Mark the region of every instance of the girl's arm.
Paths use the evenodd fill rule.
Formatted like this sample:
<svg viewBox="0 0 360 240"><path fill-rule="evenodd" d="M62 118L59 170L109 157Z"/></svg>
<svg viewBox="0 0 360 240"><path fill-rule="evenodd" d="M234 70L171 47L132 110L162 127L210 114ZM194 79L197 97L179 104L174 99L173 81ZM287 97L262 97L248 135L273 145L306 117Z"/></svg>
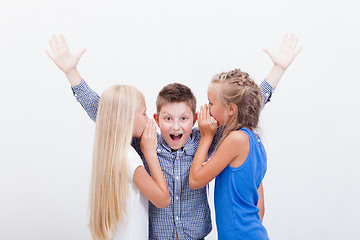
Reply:
<svg viewBox="0 0 360 240"><path fill-rule="evenodd" d="M81 49L77 54L73 55L70 53L64 36L60 34L58 39L57 35L53 35L53 40L50 40L49 43L52 50L52 54L49 50L46 50L46 53L54 62L66 75L72 87L80 84L82 80L80 75L76 67L82 55L86 50L85 48Z"/></svg>
<svg viewBox="0 0 360 240"><path fill-rule="evenodd" d="M249 150L249 141L245 132L233 132L229 134L221 144L211 159L211 160L204 164L206 160L206 156L214 134L216 130L217 126L216 122L212 124L208 107L206 104L204 110L201 106L198 121L199 128L201 132L201 140L190 170L189 181L190 188L195 189L199 189L206 185L220 173L225 167L235 161L237 165L241 165L245 160Z"/></svg>
<svg viewBox="0 0 360 240"><path fill-rule="evenodd" d="M142 193L158 208L166 208L170 203L170 196L167 183L164 176L160 166L156 151L157 144L157 140L156 127L153 121L149 120L141 138L141 149L145 157L150 170L151 176L147 173L144 167L138 167L135 171L133 176L133 180Z"/></svg>
<svg viewBox="0 0 360 240"><path fill-rule="evenodd" d="M260 210L259 213L259 215L262 223L265 212L264 199L263 187L263 184L261 183L258 189L258 194L259 198L257 206Z"/></svg>
<svg viewBox="0 0 360 240"><path fill-rule="evenodd" d="M294 34L291 34L289 39L287 35L284 35L279 49L277 53L273 53L273 52L267 49L263 50L269 55L272 60L274 64L274 65L271 71L267 77L266 80L273 88L275 88L282 77L287 68L291 65L292 62L302 49L302 46L297 47L298 39Z"/></svg>

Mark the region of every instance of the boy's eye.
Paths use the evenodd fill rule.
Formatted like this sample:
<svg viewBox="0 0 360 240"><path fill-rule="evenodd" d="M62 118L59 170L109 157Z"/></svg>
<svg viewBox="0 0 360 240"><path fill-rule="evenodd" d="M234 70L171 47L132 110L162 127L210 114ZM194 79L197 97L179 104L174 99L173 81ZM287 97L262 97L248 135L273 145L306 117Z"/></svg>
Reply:
<svg viewBox="0 0 360 240"><path fill-rule="evenodd" d="M181 120L183 121L185 121L189 118L185 117L182 117Z"/></svg>
<svg viewBox="0 0 360 240"><path fill-rule="evenodd" d="M167 121L170 121L172 119L169 117L165 117L166 122Z"/></svg>

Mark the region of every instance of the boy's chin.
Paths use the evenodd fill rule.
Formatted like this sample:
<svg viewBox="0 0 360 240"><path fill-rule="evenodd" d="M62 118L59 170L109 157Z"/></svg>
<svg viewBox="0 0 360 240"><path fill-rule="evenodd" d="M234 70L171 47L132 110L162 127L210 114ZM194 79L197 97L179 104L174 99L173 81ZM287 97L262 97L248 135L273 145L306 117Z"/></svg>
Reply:
<svg viewBox="0 0 360 240"><path fill-rule="evenodd" d="M186 142L183 141L183 139L179 139L181 140L175 142L173 139L169 138L167 142L167 143L170 147L173 150L177 150L181 148L185 145Z"/></svg>

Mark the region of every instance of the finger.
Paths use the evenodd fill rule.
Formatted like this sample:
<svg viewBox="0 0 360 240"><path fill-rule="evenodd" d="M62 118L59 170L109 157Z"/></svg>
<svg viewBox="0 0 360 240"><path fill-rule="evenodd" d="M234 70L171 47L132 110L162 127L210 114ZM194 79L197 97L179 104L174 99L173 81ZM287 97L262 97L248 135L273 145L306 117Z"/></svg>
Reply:
<svg viewBox="0 0 360 240"><path fill-rule="evenodd" d="M57 52L56 47L53 41L51 40L49 40L49 44L54 54L58 53Z"/></svg>
<svg viewBox="0 0 360 240"><path fill-rule="evenodd" d="M289 38L287 46L291 48L294 37L294 34L292 33Z"/></svg>
<svg viewBox="0 0 360 240"><path fill-rule="evenodd" d="M209 107L206 103L206 120L211 123L211 118L209 108Z"/></svg>
<svg viewBox="0 0 360 240"><path fill-rule="evenodd" d="M46 50L45 53L53 60L54 59L54 55L53 54L52 55L50 51Z"/></svg>
<svg viewBox="0 0 360 240"><path fill-rule="evenodd" d="M298 42L298 37L295 37L292 43L291 44L290 48L292 49L290 50L294 50L295 49Z"/></svg>
<svg viewBox="0 0 360 240"><path fill-rule="evenodd" d="M206 120L206 105L203 105L202 108L202 119L204 123Z"/></svg>
<svg viewBox="0 0 360 240"><path fill-rule="evenodd" d="M198 121L199 120L201 124L203 120L203 106L201 106L200 109Z"/></svg>
<svg viewBox="0 0 360 240"><path fill-rule="evenodd" d="M157 140L157 127L154 121L152 121L153 125L153 129L154 139Z"/></svg>
<svg viewBox="0 0 360 240"><path fill-rule="evenodd" d="M285 34L282 39L281 46L286 46L288 36L289 35Z"/></svg>
<svg viewBox="0 0 360 240"><path fill-rule="evenodd" d="M64 34L60 34L59 36L61 43L62 46L68 48L66 40L64 36L62 35Z"/></svg>
<svg viewBox="0 0 360 240"><path fill-rule="evenodd" d="M146 132L147 136L151 135L151 131L152 127L151 129L151 123L150 119L149 119L146 126Z"/></svg>
<svg viewBox="0 0 360 240"><path fill-rule="evenodd" d="M61 47L61 45L59 40L57 36L55 35L53 35L53 39L56 47L57 49Z"/></svg>
<svg viewBox="0 0 360 240"><path fill-rule="evenodd" d="M209 119L207 118L208 112L208 108L207 104L204 104L204 120L206 121Z"/></svg>
<svg viewBox="0 0 360 240"><path fill-rule="evenodd" d="M148 127L148 122L147 122L145 127L141 135L141 138L144 138L146 136Z"/></svg>
<svg viewBox="0 0 360 240"><path fill-rule="evenodd" d="M303 48L303 46L298 46L300 47L296 50L295 55L296 56L300 53Z"/></svg>
<svg viewBox="0 0 360 240"><path fill-rule="evenodd" d="M149 122L150 122L149 128L151 129L149 129L151 132L151 137L152 135L153 139L156 134L156 127L154 121L150 120Z"/></svg>

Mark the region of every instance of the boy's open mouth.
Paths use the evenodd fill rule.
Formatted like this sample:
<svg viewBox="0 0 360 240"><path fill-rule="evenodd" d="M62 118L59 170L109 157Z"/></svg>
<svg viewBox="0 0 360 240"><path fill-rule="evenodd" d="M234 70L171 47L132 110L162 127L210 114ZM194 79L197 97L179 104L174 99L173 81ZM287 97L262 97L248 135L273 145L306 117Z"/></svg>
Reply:
<svg viewBox="0 0 360 240"><path fill-rule="evenodd" d="M183 134L170 134L171 139L175 141L178 141L182 138Z"/></svg>

